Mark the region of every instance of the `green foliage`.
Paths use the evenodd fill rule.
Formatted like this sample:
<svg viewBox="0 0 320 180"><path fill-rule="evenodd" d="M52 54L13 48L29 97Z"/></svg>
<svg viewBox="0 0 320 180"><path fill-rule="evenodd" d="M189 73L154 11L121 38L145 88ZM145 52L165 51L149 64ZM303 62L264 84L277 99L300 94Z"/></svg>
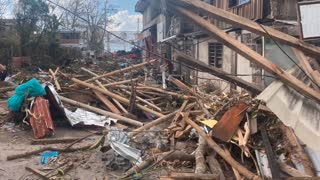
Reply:
<svg viewBox="0 0 320 180"><path fill-rule="evenodd" d="M60 24L57 17L55 15L51 15L50 13L48 4L43 0L19 0L16 8L17 12L16 14L17 26L17 30L20 40L20 47L22 56L28 56L40 53L43 55L48 55L52 57L52 58L56 58L58 53L60 49L58 39L58 28Z"/></svg>

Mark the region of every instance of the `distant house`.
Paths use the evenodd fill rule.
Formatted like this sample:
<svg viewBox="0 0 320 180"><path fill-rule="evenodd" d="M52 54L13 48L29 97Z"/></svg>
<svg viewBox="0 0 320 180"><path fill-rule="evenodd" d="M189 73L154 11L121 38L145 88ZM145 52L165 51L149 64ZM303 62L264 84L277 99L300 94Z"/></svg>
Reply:
<svg viewBox="0 0 320 180"><path fill-rule="evenodd" d="M78 48L82 49L82 48L86 47L82 38L82 33L79 31L74 31L63 30L59 31L59 41L62 47Z"/></svg>
<svg viewBox="0 0 320 180"><path fill-rule="evenodd" d="M228 73L233 74L251 83L255 83L259 86L264 87L272 82L274 78L270 78L268 73L224 45L208 34L192 22L177 14L169 11L165 2L161 0L139 0L135 6L135 10L143 15L143 29L142 33L144 41L144 46L148 51L145 52L146 60L153 58L152 52L174 59L175 50L181 51L197 60L220 69ZM293 36L299 36L299 31L297 11L297 4L298 0L204 0L208 5L215 6L238 15L272 27ZM271 39L260 36L242 29L217 20L204 13L199 13L200 16L214 24L226 32L231 36L245 44L260 54L266 57L279 66L284 69L290 68L293 64L288 58ZM193 70L177 63L175 65L175 72L184 76L186 80L193 84L199 84L207 81L211 79L214 84L224 90L229 90L236 87L229 84L210 74ZM294 59L296 59L292 49L284 44L279 43L282 48Z"/></svg>

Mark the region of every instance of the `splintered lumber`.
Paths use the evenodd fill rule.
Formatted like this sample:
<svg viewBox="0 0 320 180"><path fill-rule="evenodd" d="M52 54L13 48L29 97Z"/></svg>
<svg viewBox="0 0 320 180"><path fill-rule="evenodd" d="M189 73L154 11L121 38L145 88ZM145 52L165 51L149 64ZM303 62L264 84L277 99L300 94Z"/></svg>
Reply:
<svg viewBox="0 0 320 180"><path fill-rule="evenodd" d="M288 85L297 91L306 96L319 102L320 100L320 92L318 92L309 87L292 75L277 66L270 61L239 41L235 39L219 28L213 24L201 17L197 14L179 7L175 6L174 9L181 14L190 19L200 26L206 30L215 38L231 49L238 53L245 58L252 62L257 64L265 70L272 74L277 76L283 83Z"/></svg>
<svg viewBox="0 0 320 180"><path fill-rule="evenodd" d="M66 98L62 96L59 96L60 100L66 103L79 107L83 108L96 113L109 117L119 120L120 122L124 122L138 127L143 126L143 123L140 122L117 114L102 110L98 108L90 106L86 104L75 101L71 99Z"/></svg>
<svg viewBox="0 0 320 180"><path fill-rule="evenodd" d="M228 110L213 128L212 131L212 135L217 138L223 141L229 141L238 129L241 122L244 117L245 113L248 108L248 105L244 103L241 103L237 104Z"/></svg>
<svg viewBox="0 0 320 180"><path fill-rule="evenodd" d="M195 156L196 162L195 173L198 174L202 174L206 173L207 169L206 165L205 156L204 157L206 146L206 140L202 137L200 135L198 142L198 146L196 150L195 151Z"/></svg>
<svg viewBox="0 0 320 180"><path fill-rule="evenodd" d="M265 125L263 125L260 129L261 134L263 142L263 143L265 147L266 152L268 161L272 176L273 179L281 179L280 176L280 172L279 163L278 165L277 160L274 153L272 149L272 147L269 140L267 132L265 128Z"/></svg>
<svg viewBox="0 0 320 180"><path fill-rule="evenodd" d="M181 113L185 108L187 105L189 101L188 100L184 100L183 104L182 105L173 119L171 124L175 124L181 115Z"/></svg>
<svg viewBox="0 0 320 180"><path fill-rule="evenodd" d="M177 112L176 110L175 112L173 112L169 114L159 118L137 129L136 129L130 133L129 137L131 137L135 136L140 133L144 131L145 130L150 129L150 128L162 123L169 120L170 118L174 117Z"/></svg>
<svg viewBox="0 0 320 180"><path fill-rule="evenodd" d="M195 60L195 59L191 57L180 52L176 51L175 55L175 59L184 63L190 65L210 74L232 83L255 94L259 94L263 89L260 87L252 83L250 83L238 77L230 75L227 74L230 74L218 68L211 66L210 66L203 62Z"/></svg>
<svg viewBox="0 0 320 180"><path fill-rule="evenodd" d="M90 82L104 78L112 76L118 74L130 71L132 70L141 68L148 64L152 64L152 63L156 62L156 60L152 60L147 62L146 62L135 65L130 66L126 68L121 69L107 73L108 74L99 75L101 76L94 77L83 82ZM73 86L75 85L71 85L71 87Z"/></svg>
<svg viewBox="0 0 320 180"><path fill-rule="evenodd" d="M160 176L160 180L167 180L174 179L191 180L219 180L219 176L211 174L205 174L189 173L171 173L170 176Z"/></svg>
<svg viewBox="0 0 320 180"><path fill-rule="evenodd" d="M286 127L286 126L282 124L281 127L281 129L285 136L284 136L289 144L290 144L290 149L294 154L293 156L297 155L299 158L299 160L304 167L304 170L305 174L313 177L316 176L314 169L315 169L312 162L307 154L304 149L299 142L293 131L290 127ZM292 156L291 158L293 158Z"/></svg>
<svg viewBox="0 0 320 180"><path fill-rule="evenodd" d="M299 178L306 177L312 177L312 176L305 174L294 168L290 166L285 163L280 163L280 169L287 174L293 177L301 177Z"/></svg>
<svg viewBox="0 0 320 180"><path fill-rule="evenodd" d="M98 98L100 101L101 99L101 103L102 101L104 105L105 104L113 113L117 114L121 114L121 112L114 106L112 102L101 93L95 90L93 91Z"/></svg>
<svg viewBox="0 0 320 180"><path fill-rule="evenodd" d="M52 69L49 69L49 73L50 73L55 84L57 91L61 91L61 87L56 76L59 71L59 66L55 71L54 73Z"/></svg>
<svg viewBox="0 0 320 180"><path fill-rule="evenodd" d="M313 84L313 87L317 90L319 91L320 83L320 75L318 71L313 70L313 69L310 64L307 58L300 50L293 48L293 50L296 56L299 60L300 64L305 72L306 72L309 77L311 77L316 84Z"/></svg>
<svg viewBox="0 0 320 180"><path fill-rule="evenodd" d="M219 175L219 179L221 180L225 180L226 179L221 168L220 164L215 157L215 153L211 153L210 155L206 157L207 162L209 166L209 168L212 174L217 175Z"/></svg>
<svg viewBox="0 0 320 180"><path fill-rule="evenodd" d="M72 137L68 138L60 138L44 139L32 139L31 141L31 145L38 145L51 144L66 143L71 143L75 141L81 139L79 138L73 138L75 137L71 138Z"/></svg>
<svg viewBox="0 0 320 180"><path fill-rule="evenodd" d="M235 26L253 32L253 33L267 37L271 36L274 39L281 42L301 50L302 51L310 56L315 57L319 63L320 61L319 57L320 55L320 48L311 44L305 42L287 34L267 26L260 25L252 20L246 18L224 10L208 4L202 1L198 0L169 0L170 3L177 3L180 7L183 5L192 6L191 9L197 8L208 13L208 15L214 18Z"/></svg>
<svg viewBox="0 0 320 180"><path fill-rule="evenodd" d="M196 130L199 134L201 136L206 140L209 146L229 164L238 171L244 176L248 179L254 179L258 180L262 179L262 178L253 173L246 168L238 162L231 156L225 153L225 151L210 137L194 122L190 119L188 118L183 119Z"/></svg>
<svg viewBox="0 0 320 180"><path fill-rule="evenodd" d="M76 83L83 86L88 87L88 88L96 90L102 93L123 103L127 105L130 105L130 101L127 99L109 91L107 89L103 89L92 84L87 83L83 81L79 80L75 78L72 78L71 80ZM164 115L160 113L146 107L139 104L135 105L140 109L144 111L152 114L158 117L163 117Z"/></svg>

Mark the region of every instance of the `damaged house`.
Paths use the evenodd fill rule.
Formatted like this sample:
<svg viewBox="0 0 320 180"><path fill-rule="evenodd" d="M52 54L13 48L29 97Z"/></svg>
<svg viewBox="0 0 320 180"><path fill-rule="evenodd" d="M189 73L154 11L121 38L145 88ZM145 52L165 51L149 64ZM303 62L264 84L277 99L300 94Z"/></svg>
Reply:
<svg viewBox="0 0 320 180"><path fill-rule="evenodd" d="M170 5L163 1L139 0L135 6L136 11L143 14L143 32L145 48L149 50L145 55L147 60L152 58L152 52L156 52L170 59L175 59L177 52L182 52L197 61L200 61L225 73L234 75L260 88L264 88L270 84L274 79L272 75L229 48L202 29L191 21L176 13L170 12ZM298 20L297 0L284 0L280 1L272 0L204 0L210 6L214 6L267 26L271 27L292 36L299 37L300 31ZM199 10L198 13L202 18L214 24L234 38L246 45L256 52L270 60L275 64L286 70L294 66L294 61L298 62L293 49L285 44L278 42L274 42L273 39L256 34L219 20L209 14ZM185 68L180 62L176 62L174 67L175 73L182 75L186 81L192 84L199 84L211 81L214 85L222 90L228 91L237 87L211 74Z"/></svg>

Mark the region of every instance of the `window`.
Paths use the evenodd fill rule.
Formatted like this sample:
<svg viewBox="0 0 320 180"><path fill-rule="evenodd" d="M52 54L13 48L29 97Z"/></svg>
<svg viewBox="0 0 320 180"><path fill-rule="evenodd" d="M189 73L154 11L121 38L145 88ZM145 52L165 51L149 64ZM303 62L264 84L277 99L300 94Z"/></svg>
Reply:
<svg viewBox="0 0 320 180"><path fill-rule="evenodd" d="M209 43L208 46L208 54L209 52L208 59L209 65L219 68L222 68L223 52L223 44L221 43Z"/></svg>
<svg viewBox="0 0 320 180"><path fill-rule="evenodd" d="M229 8L236 7L234 6L239 6L250 2L252 0L229 0Z"/></svg>

